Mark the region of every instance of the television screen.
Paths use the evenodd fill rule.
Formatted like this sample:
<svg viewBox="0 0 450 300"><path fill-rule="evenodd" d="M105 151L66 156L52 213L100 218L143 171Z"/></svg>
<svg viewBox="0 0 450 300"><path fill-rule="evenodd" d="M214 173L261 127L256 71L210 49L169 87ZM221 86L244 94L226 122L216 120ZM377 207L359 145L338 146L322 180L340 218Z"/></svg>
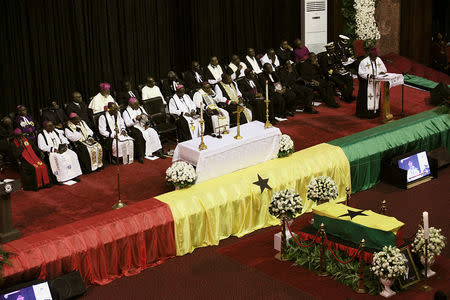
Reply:
<svg viewBox="0 0 450 300"><path fill-rule="evenodd" d="M26 287L22 289L11 292L6 294L0 295L0 300L52 300L50 290L47 282L42 283Z"/></svg>
<svg viewBox="0 0 450 300"><path fill-rule="evenodd" d="M430 170L427 156L425 151L424 151L399 160L398 163L399 168L407 171L407 183L414 181L423 177L430 175Z"/></svg>

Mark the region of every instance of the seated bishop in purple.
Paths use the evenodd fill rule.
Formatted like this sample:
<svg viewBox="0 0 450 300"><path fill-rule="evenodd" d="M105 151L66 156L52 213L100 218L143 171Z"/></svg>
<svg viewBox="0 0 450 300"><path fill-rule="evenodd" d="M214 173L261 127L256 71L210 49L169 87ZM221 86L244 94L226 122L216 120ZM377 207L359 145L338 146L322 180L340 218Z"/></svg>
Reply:
<svg viewBox="0 0 450 300"><path fill-rule="evenodd" d="M16 117L17 127L21 129L23 134L23 135L28 136L27 137L30 141L35 142L35 137L36 139L35 132L36 130L34 121L30 115L28 115L27 108L23 105L18 105L17 108L17 115Z"/></svg>

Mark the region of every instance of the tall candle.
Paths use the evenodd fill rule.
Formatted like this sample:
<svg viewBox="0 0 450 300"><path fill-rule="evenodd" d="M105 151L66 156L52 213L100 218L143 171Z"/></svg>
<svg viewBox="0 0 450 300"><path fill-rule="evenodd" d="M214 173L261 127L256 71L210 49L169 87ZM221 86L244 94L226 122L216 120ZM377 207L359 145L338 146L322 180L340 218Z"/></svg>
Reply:
<svg viewBox="0 0 450 300"><path fill-rule="evenodd" d="M266 80L266 100L270 99L268 97L268 80Z"/></svg>
<svg viewBox="0 0 450 300"><path fill-rule="evenodd" d="M201 102L200 113L200 119L203 120L203 101Z"/></svg>
<svg viewBox="0 0 450 300"><path fill-rule="evenodd" d="M428 212L424 211L426 212L423 212L423 217L424 237L425 239L429 239L429 223Z"/></svg>

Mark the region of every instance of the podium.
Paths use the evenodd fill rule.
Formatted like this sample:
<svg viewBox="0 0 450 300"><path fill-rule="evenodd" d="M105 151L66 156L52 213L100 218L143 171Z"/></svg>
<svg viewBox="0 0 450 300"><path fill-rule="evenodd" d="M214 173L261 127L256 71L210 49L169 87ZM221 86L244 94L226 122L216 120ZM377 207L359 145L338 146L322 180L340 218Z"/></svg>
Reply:
<svg viewBox="0 0 450 300"><path fill-rule="evenodd" d="M10 194L15 191L21 189L21 183L19 179L14 180L6 179L0 183L0 243L5 243L9 241L17 239L21 236L21 232L13 227L12 221L11 200Z"/></svg>
<svg viewBox="0 0 450 300"><path fill-rule="evenodd" d="M382 75L378 75L375 79L376 81L381 82L381 87L383 91L382 93L381 106L381 115L382 123L387 123L393 120L393 116L390 111L390 88L394 87L398 85L404 85L404 79L402 74L391 73L387 73Z"/></svg>

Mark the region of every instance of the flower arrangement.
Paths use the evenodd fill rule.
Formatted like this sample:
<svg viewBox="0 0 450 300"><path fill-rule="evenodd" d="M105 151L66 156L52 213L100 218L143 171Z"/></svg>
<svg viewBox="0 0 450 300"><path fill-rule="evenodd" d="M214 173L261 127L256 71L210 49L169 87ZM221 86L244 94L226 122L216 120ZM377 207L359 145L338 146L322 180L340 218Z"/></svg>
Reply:
<svg viewBox="0 0 450 300"><path fill-rule="evenodd" d="M288 156L294 152L294 144L292 140L289 135L283 134L281 137L278 155L278 157L284 157Z"/></svg>
<svg viewBox="0 0 450 300"><path fill-rule="evenodd" d="M353 5L355 10L356 32L357 37L362 40L376 40L380 39L380 33L377 27L375 16L376 0L355 0Z"/></svg>
<svg viewBox="0 0 450 300"><path fill-rule="evenodd" d="M307 187L307 198L319 204L332 200L336 199L338 195L338 190L337 185L334 180L327 176L320 176L313 178Z"/></svg>
<svg viewBox="0 0 450 300"><path fill-rule="evenodd" d="M177 161L172 164L166 171L166 182L173 185L178 188L183 188L188 187L194 184L196 180L197 176L195 169L192 165L183 161Z"/></svg>
<svg viewBox="0 0 450 300"><path fill-rule="evenodd" d="M407 261L401 253L400 249L393 246L384 246L382 251L378 252L374 254L372 263L371 270L374 274L380 278L389 279L394 279L398 277L402 276L406 274L406 263Z"/></svg>
<svg viewBox="0 0 450 300"><path fill-rule="evenodd" d="M435 256L440 254L442 250L446 244L446 239L441 233L441 229L437 229L433 227L429 228L428 252L428 256L431 260ZM420 255L425 255L425 244L424 231L421 227L416 234L415 238L412 244L412 252L416 253Z"/></svg>
<svg viewBox="0 0 450 300"><path fill-rule="evenodd" d="M283 215L290 219L294 218L296 215L302 211L302 200L299 194L294 191L295 190L287 189L276 193L273 196L269 206L269 212L273 217L279 218Z"/></svg>

